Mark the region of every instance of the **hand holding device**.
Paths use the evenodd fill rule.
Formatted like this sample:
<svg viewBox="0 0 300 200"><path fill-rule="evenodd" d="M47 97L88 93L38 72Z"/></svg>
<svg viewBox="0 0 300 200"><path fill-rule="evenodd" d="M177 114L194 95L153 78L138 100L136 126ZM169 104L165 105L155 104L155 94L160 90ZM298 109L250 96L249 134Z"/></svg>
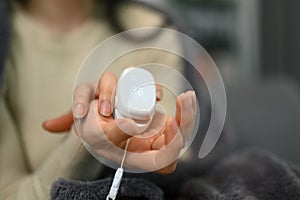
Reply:
<svg viewBox="0 0 300 200"><path fill-rule="evenodd" d="M134 87L130 90L131 87L125 87L123 80L125 80L132 75L133 69L137 70L140 68L130 68L125 75L120 77L118 82L117 76L110 72L105 72L100 78L99 82L88 82L80 85L74 90L73 101L73 114L79 104L84 110L84 114L79 118L75 116L75 125L78 135L87 149L100 161L109 166L116 168L118 167L112 163L119 163L121 162L126 142L130 137L130 143L128 147L128 154L126 157L125 165L127 169L147 171L157 171L160 173L170 173L174 171L176 166L176 161L190 134L194 123L197 111L195 94L191 91L178 95L176 103L176 113L175 117L167 116L167 119L155 111L156 93L154 88L155 84L153 78L139 80L140 82L135 84L137 88L143 88L151 93L152 98L148 97L149 103L141 104L130 103L137 98L140 103L139 95L136 94L139 90ZM104 101L109 102L112 106L111 111L116 108L115 114L116 118L113 118L111 114L107 115L101 114L101 106ZM141 137L127 134L133 132L137 124L142 124L140 130L146 129ZM165 127L158 132L151 132L156 123L163 121ZM119 93L122 86L133 93L126 92L127 96L120 96ZM131 105L134 107L122 107L122 102L127 102L123 105ZM144 86L150 84L149 88ZM150 124L147 130L148 123ZM150 137L146 136L153 135Z"/></svg>

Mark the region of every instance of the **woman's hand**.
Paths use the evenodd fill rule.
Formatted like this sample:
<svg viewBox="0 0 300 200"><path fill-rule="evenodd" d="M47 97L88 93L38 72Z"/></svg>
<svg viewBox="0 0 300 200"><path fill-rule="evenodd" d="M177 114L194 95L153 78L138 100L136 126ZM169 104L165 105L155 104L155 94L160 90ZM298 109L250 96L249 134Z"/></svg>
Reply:
<svg viewBox="0 0 300 200"><path fill-rule="evenodd" d="M159 170L158 173L170 173L175 170L178 156L186 141L192 131L197 111L195 93L190 91L177 97L176 106L176 116L174 119L159 112L156 112L150 126L143 134L136 136L136 130L134 121L130 119L125 119L115 120L112 116L117 78L111 72L105 72L101 78L98 85L90 83L79 86L74 92L72 109L74 118L76 121L76 128L82 140L86 142L95 152L110 160L120 163L123 153L119 149L124 149L127 139L130 139L128 151L133 153L127 153L125 166L150 171ZM51 131L57 131L67 129L66 125L62 126L63 123L70 124L72 116L69 114L62 117L44 123L44 127ZM162 89L157 86L157 99L162 99Z"/></svg>

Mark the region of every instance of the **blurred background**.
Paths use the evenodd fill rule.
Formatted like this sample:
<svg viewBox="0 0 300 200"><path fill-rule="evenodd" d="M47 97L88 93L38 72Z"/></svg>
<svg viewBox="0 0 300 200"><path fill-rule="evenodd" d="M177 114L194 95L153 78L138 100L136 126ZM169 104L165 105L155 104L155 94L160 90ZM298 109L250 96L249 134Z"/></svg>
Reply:
<svg viewBox="0 0 300 200"><path fill-rule="evenodd" d="M271 151L288 161L300 164L300 93L299 89L300 79L300 1L295 0L176 0L147 1L155 4L173 14L184 26L186 33L198 41L209 53L216 63L223 77L226 88L228 103L228 109L226 125L235 135L238 148L257 147Z"/></svg>

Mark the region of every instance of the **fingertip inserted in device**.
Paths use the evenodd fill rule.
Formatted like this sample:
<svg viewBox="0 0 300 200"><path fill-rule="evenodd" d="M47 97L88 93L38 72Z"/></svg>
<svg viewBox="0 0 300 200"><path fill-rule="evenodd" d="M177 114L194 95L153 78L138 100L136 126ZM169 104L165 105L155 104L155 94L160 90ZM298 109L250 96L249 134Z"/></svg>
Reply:
<svg viewBox="0 0 300 200"><path fill-rule="evenodd" d="M139 133L143 132L147 129L150 124L155 110L156 96L156 90L155 81L153 75L147 70L140 68L131 67L126 69L125 69L121 75L117 84L115 102L115 109L114 114L116 119L126 118L130 118L134 120L136 124Z"/></svg>

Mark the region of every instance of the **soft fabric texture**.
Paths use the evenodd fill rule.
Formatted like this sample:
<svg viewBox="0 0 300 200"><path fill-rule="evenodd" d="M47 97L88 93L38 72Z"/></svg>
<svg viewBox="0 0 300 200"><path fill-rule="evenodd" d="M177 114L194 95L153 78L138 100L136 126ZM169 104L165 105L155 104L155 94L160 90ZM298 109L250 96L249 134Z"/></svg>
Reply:
<svg viewBox="0 0 300 200"><path fill-rule="evenodd" d="M167 196L160 198L161 190L153 186L149 187L148 183L138 179L132 178L130 183L129 179L125 178L121 184L120 191L117 199L147 199L151 200L158 199L197 200L296 200L300 199L300 172L299 168L281 160L271 153L260 150L247 150L224 158L218 162L209 170L197 177L187 179L180 182L169 181L169 186L181 185L177 196L170 198ZM51 193L52 200L69 200L73 199L80 200L86 199L80 194L89 194L90 200L100 200L105 199L111 184L111 179L105 179L93 182L85 182L68 181L61 179L54 183ZM153 189L152 193L157 193L158 197L148 196L149 188ZM168 193L177 192L171 189ZM141 183L145 185L144 188L140 186ZM106 190L106 195L101 193ZM129 194L137 194L135 197ZM141 190L144 196L140 195ZM188 169L185 174L189 174ZM126 186L126 192L123 190Z"/></svg>
<svg viewBox="0 0 300 200"><path fill-rule="evenodd" d="M300 199L300 172L299 168L282 160L276 156L268 152L260 150L252 150L234 154L219 163L203 177L188 181L182 188L182 196L186 199L198 199L239 200L293 200Z"/></svg>
<svg viewBox="0 0 300 200"><path fill-rule="evenodd" d="M112 178L108 178L97 181L89 182L71 181L60 179L54 183L51 192L52 199L59 200L70 199L74 200L78 200L89 199L89 200L96 199L98 200L105 199L110 190L110 186L112 182ZM150 182L142 179L132 178L125 178L122 180L122 184L119 189L119 193L117 199L119 200L124 199L140 199L163 200L163 193L161 189L157 186Z"/></svg>

